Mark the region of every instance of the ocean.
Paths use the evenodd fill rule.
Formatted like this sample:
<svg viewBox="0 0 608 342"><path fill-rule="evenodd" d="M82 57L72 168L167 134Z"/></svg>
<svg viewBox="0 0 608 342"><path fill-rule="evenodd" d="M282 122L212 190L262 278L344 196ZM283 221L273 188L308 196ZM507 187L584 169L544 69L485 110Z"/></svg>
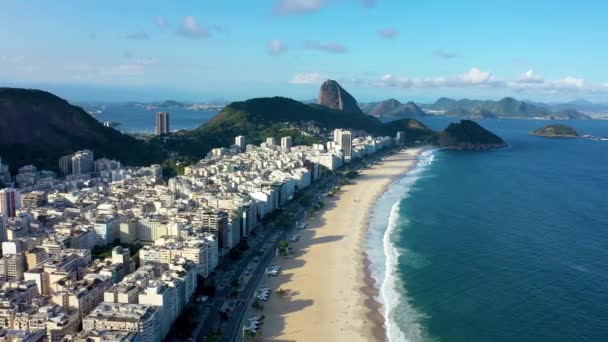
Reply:
<svg viewBox="0 0 608 342"><path fill-rule="evenodd" d="M467 152L431 150L420 156L417 168L389 187L372 208L366 246L371 263L371 270L380 291L379 301L384 305L388 339L396 341L608 341L608 142L582 139L551 139L529 136L530 131L551 123L550 121L489 119L478 122L504 138L511 146L507 149L485 152ZM608 137L608 121L566 121L581 134ZM431 128L442 129L453 120L446 118L430 118L423 121Z"/></svg>
<svg viewBox="0 0 608 342"><path fill-rule="evenodd" d="M149 110L144 106L140 104L130 103L114 103L96 104L87 103L78 105L84 109L100 122L113 122L121 124L115 128L126 133L138 132L153 133L156 125L156 111L166 111L170 113L170 131L189 129L194 129L206 122L219 112L216 110L191 110L179 108L156 108Z"/></svg>

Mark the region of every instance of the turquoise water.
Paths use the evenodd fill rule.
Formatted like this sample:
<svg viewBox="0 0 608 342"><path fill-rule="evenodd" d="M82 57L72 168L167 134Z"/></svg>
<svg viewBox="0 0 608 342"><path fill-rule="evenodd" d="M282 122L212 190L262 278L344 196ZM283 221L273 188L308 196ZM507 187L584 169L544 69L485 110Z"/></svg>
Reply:
<svg viewBox="0 0 608 342"><path fill-rule="evenodd" d="M481 124L504 138L511 144L511 148L493 152L466 152L434 151L431 165L423 166L391 190L399 192L401 200L396 206L394 229L388 241L399 255L395 265L379 266L378 274L386 276L386 268L393 268L395 278L388 281L396 289L386 292L391 309L389 325L401 334L393 334L393 340L488 341L608 341L608 141L575 140L555 140L529 136L528 132L549 122L525 120L483 120ZM608 121L573 121L567 122L581 133L608 137ZM449 120L433 117L425 123L434 128L444 128ZM386 210L391 200L385 198L376 210Z"/></svg>

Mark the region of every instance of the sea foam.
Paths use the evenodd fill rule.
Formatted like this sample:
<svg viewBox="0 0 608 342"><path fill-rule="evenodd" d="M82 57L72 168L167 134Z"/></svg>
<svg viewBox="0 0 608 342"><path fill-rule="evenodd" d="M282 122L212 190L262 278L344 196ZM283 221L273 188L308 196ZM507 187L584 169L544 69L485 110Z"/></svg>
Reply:
<svg viewBox="0 0 608 342"><path fill-rule="evenodd" d="M382 313L385 319L385 324L387 340L392 342L403 341L419 341L423 339L424 333L419 321L424 315L415 311L408 302L403 283L397 271L399 259L403 252L395 245L394 241L403 226L403 220L400 216L400 203L407 198L410 189L432 163L434 159L434 150L429 150L422 153L418 158L417 165L402 177L390 185L373 206L370 215L370 225L367 236L366 248L370 264L371 275L379 286L379 298L375 298L382 304ZM390 216L385 214L390 211Z"/></svg>

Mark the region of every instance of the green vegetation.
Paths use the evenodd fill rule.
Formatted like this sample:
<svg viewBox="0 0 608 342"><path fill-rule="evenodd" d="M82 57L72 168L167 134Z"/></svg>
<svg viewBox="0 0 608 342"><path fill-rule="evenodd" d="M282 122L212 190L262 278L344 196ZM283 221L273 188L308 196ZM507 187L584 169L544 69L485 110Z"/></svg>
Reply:
<svg viewBox="0 0 608 342"><path fill-rule="evenodd" d="M380 102L367 104L365 110L366 113L375 117L386 118L402 118L406 117L411 118L417 118L426 116L426 113L419 108L414 102L410 102L403 104L398 101L394 99L391 99Z"/></svg>
<svg viewBox="0 0 608 342"><path fill-rule="evenodd" d="M123 134L112 128L105 127L82 109L72 105L56 96L39 90L0 88L0 111L3 115L3 124L0 128L0 154L14 169L26 164L34 164L41 168L57 170L60 157L82 149L92 149L97 157L115 158L127 165L138 165L161 164L166 178L181 174L186 166L204 157L212 148L230 146L235 136L244 135L249 143L258 144L268 137L292 136L295 144L310 144L319 142L317 138L305 134L296 127L304 123L313 123L322 129L347 128L363 131L373 135L395 136L398 131L404 131L406 146L419 143L437 145L440 136L418 121L410 118L383 123L379 120L358 110L355 99L339 91L338 96L348 97L351 111L331 109L320 105L309 105L284 97L258 98L230 104L207 123L191 131L184 130L164 136L141 140ZM421 115L420 110L413 102L402 105L396 101L388 106L406 110L416 115ZM530 105L520 105L508 99L504 99L504 108L522 108ZM336 82L330 82L327 101L336 101L335 94L330 94L332 89L338 89ZM36 132L36 139L31 139L29 132ZM171 106L180 104L168 101Z"/></svg>
<svg viewBox="0 0 608 342"><path fill-rule="evenodd" d="M166 156L160 145L137 140L114 129L104 126L81 108L70 104L66 101L54 95L40 90L9 88L0 88L0 111L3 123L0 127L0 154L4 161L8 162L14 172L18 167L28 164L33 164L44 169L57 170L60 157L82 149L93 150L96 158L104 157L117 159L128 165L147 165L165 160ZM31 132L35 132L36 139L32 139Z"/></svg>
<svg viewBox="0 0 608 342"><path fill-rule="evenodd" d="M462 120L458 123L451 123L440 135L440 146L449 148L464 149L479 149L504 147L506 146L505 142L499 137L472 121L468 120Z"/></svg>
<svg viewBox="0 0 608 342"><path fill-rule="evenodd" d="M298 203L304 207L308 207L311 205L314 198L313 194L312 193L308 193L298 198Z"/></svg>
<svg viewBox="0 0 608 342"><path fill-rule="evenodd" d="M250 99L246 101L232 103L207 123L192 131L185 131L174 133L170 139L164 139L164 145L166 149L185 156L196 157L202 157L213 147L232 145L235 136L244 135L249 143L258 144L264 141L268 137L292 136L295 144L311 144L319 141L315 138L303 135L299 130L290 127L285 123L299 123L313 121L322 128L329 129L347 127L358 130L363 130L373 134L379 134L393 136L400 130L406 132L406 139L410 144L415 140L430 142L436 141L436 134L418 121L411 119L398 120L390 123L384 124L377 119L366 114L340 111L317 105L308 105L291 99L280 97Z"/></svg>
<svg viewBox="0 0 608 342"><path fill-rule="evenodd" d="M283 289L278 289L274 292L280 297L284 297L287 293L287 291Z"/></svg>
<svg viewBox="0 0 608 342"><path fill-rule="evenodd" d="M353 184L353 182L348 179L344 178L340 178L338 182L339 182L340 186L343 186Z"/></svg>
<svg viewBox="0 0 608 342"><path fill-rule="evenodd" d="M291 255L292 251L289 245L289 242L285 241L280 241L278 247L278 251L279 255L284 257L288 257Z"/></svg>
<svg viewBox="0 0 608 342"><path fill-rule="evenodd" d="M456 100L445 98L441 98L431 105L430 109L447 111L445 115L464 118L480 118L503 117L522 117L526 118L537 117L550 117L564 119L590 119L587 115L581 113L575 110L553 110L546 106L534 104L523 101L519 101L511 97L507 97L497 101L468 100L470 99Z"/></svg>
<svg viewBox="0 0 608 342"><path fill-rule="evenodd" d="M193 157L187 156L179 156L181 157L166 160L161 163L163 174L163 178L168 179L174 177L178 175L183 175L186 166L190 165L198 161L198 159Z"/></svg>
<svg viewBox="0 0 608 342"><path fill-rule="evenodd" d="M353 170L352 170L350 171L349 171L345 173L345 177L349 179L353 179L359 176L359 173Z"/></svg>
<svg viewBox="0 0 608 342"><path fill-rule="evenodd" d="M577 131L570 127L565 125L557 124L553 124L555 125L550 125L534 130L531 134L539 136L548 137L556 137L573 138L578 137Z"/></svg>
<svg viewBox="0 0 608 342"><path fill-rule="evenodd" d="M252 304L252 308L259 311L263 310L263 305L258 301L260 300L255 299L253 303Z"/></svg>
<svg viewBox="0 0 608 342"><path fill-rule="evenodd" d="M138 260L137 256L139 251L143 246L142 244L138 243L133 244L129 244L125 243L121 244L119 240L117 240L113 243L105 246L97 245L91 250L92 259L96 259L103 260L111 256L112 249L115 247L120 246L124 248L129 248L131 255L132 259Z"/></svg>

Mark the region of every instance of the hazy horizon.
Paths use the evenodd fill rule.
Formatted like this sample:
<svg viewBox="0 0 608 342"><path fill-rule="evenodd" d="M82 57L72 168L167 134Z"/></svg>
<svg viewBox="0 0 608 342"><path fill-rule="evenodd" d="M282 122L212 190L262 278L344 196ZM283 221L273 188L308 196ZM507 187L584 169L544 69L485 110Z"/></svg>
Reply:
<svg viewBox="0 0 608 342"><path fill-rule="evenodd" d="M336 79L361 102L395 98L404 101L429 102L440 97L484 99L498 99L506 96L545 102L564 102L580 98L602 103L608 92L608 73L599 62L604 60L608 50L600 44L606 32L603 15L608 5L599 1L555 4L548 1L501 1L490 3L479 1L437 3L432 1L405 5L401 2L388 0L265 0L253 3L231 0L200 3L192 0L169 4L161 1L92 1L83 6L72 0L51 4L41 1L0 0L0 20L11 29L0 32L4 48L0 54L1 85L45 89L71 101L147 101L172 98L193 101L220 98L237 100L268 96L283 96L298 99L314 98L321 82L326 79ZM572 24L572 13L583 19Z"/></svg>

